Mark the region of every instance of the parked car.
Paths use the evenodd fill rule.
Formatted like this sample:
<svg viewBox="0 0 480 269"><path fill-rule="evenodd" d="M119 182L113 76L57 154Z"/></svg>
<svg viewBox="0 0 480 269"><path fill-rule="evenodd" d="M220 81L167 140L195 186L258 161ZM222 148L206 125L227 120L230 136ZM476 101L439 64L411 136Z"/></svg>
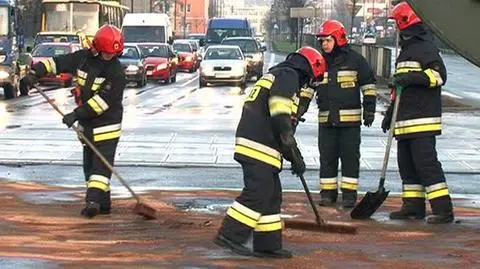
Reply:
<svg viewBox="0 0 480 269"><path fill-rule="evenodd" d="M123 53L119 59L125 71L125 75L127 82L135 82L138 87L143 87L147 82L147 77L146 72L144 66L144 60L141 53L140 48L135 44L129 43L125 43Z"/></svg>
<svg viewBox="0 0 480 269"><path fill-rule="evenodd" d="M200 47L204 47L205 43L205 34L203 33L191 33L188 35L188 39L191 40L198 40Z"/></svg>
<svg viewBox="0 0 480 269"><path fill-rule="evenodd" d="M370 33L366 33L363 37L363 44L367 44L372 45L376 44L376 38L375 34Z"/></svg>
<svg viewBox="0 0 480 269"><path fill-rule="evenodd" d="M246 58L247 66L248 78L255 77L258 79L263 76L264 58L264 51L266 51L266 47L260 47L257 41L252 37L229 37L231 38L226 38L222 41L221 45L234 45L239 46Z"/></svg>
<svg viewBox="0 0 480 269"><path fill-rule="evenodd" d="M72 53L81 49L82 49L81 44L71 43L42 43L37 45L32 52L32 58L33 56L32 64L35 64L44 59L61 55ZM56 75L51 75L37 79L40 84L49 84L60 85L64 87L71 87L73 80L73 75L70 73L63 73Z"/></svg>
<svg viewBox="0 0 480 269"><path fill-rule="evenodd" d="M148 80L162 81L167 84L169 83L173 83L176 81L177 69L177 58L176 54L172 50L171 46L165 43L140 43L138 45L144 58L144 66Z"/></svg>
<svg viewBox="0 0 480 269"><path fill-rule="evenodd" d="M194 48L188 40L175 40L172 46L175 53L177 53L179 59L178 60L178 69L183 70L185 70L189 72L194 72L197 70L198 60L198 55L196 54L196 50L194 50Z"/></svg>
<svg viewBox="0 0 480 269"><path fill-rule="evenodd" d="M200 70L199 87L203 87L207 86L207 83L233 83L244 88L246 87L247 75L247 66L244 55L238 46L226 45L213 45L208 47L205 52L205 56L200 66Z"/></svg>

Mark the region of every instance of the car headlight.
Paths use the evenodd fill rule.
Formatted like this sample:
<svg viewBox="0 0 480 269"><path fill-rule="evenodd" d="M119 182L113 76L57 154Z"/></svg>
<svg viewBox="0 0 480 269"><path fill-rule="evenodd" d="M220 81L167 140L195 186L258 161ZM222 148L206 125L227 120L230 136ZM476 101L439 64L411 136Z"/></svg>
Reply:
<svg viewBox="0 0 480 269"><path fill-rule="evenodd" d="M254 56L253 54L253 59L251 59L255 62L259 62L262 61L262 54L255 54Z"/></svg>
<svg viewBox="0 0 480 269"><path fill-rule="evenodd" d="M139 67L135 65L130 65L125 69L128 71L135 71L135 72L139 70Z"/></svg>
<svg viewBox="0 0 480 269"><path fill-rule="evenodd" d="M0 71L0 79L7 79L9 77L9 73L5 71L1 70L3 71Z"/></svg>
<svg viewBox="0 0 480 269"><path fill-rule="evenodd" d="M0 63L3 63L6 59L6 55L0 55Z"/></svg>
<svg viewBox="0 0 480 269"><path fill-rule="evenodd" d="M163 64L159 64L156 69L159 70L167 69L168 68L168 64L166 63L161 63Z"/></svg>
<svg viewBox="0 0 480 269"><path fill-rule="evenodd" d="M192 57L191 56L187 56L185 59L185 61L192 61Z"/></svg>

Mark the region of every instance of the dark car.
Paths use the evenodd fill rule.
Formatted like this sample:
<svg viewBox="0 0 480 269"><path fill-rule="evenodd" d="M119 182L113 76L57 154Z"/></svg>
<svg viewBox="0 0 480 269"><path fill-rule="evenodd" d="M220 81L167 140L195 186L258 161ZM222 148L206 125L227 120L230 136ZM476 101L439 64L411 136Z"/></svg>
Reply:
<svg viewBox="0 0 480 269"><path fill-rule="evenodd" d="M146 71L144 67L144 61L141 52L140 48L135 44L131 44L125 43L123 53L119 59L121 63L124 68L127 82L135 82L138 87L142 87L147 84L147 80Z"/></svg>
<svg viewBox="0 0 480 269"><path fill-rule="evenodd" d="M239 46L247 60L247 67L248 77L250 78L254 76L258 79L263 76L264 58L264 51L266 51L266 48L260 47L258 43L255 38L251 37L230 37L222 40L222 45L234 45Z"/></svg>

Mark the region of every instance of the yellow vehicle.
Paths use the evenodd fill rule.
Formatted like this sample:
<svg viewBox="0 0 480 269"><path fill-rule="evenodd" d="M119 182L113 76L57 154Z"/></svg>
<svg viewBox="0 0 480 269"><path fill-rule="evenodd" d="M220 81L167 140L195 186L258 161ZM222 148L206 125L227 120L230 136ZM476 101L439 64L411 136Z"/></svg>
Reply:
<svg viewBox="0 0 480 269"><path fill-rule="evenodd" d="M125 6L121 5L115 1L78 0L42 0L41 32L48 32L63 33L71 35L77 35L83 47L89 47L87 40L92 41L97 30L104 24L111 24L121 28L124 15L130 10Z"/></svg>

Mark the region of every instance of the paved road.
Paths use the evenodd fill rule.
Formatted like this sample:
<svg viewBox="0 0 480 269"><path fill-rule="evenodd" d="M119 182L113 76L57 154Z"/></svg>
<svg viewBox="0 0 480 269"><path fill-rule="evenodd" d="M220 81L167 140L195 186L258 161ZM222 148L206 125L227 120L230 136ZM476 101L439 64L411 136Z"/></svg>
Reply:
<svg viewBox="0 0 480 269"><path fill-rule="evenodd" d="M232 159L234 135L245 95L240 88L227 86L198 88L198 74L188 74L182 73L175 84L165 85L150 83L141 89L127 88L124 98L125 109L122 138L117 151L116 165L125 176L137 186L144 188L238 188L241 184L241 176L238 164ZM77 186L83 185L81 170L81 148L74 133L61 124L61 119L36 92L31 96L0 103L0 172L0 176L16 180L32 180L54 184ZM444 113L444 135L438 138L439 156L455 190L462 194L474 194L480 191L479 175L480 171L480 118L470 113ZM361 153L362 191L374 189L381 168L387 136L380 131L381 116L379 112L372 128L363 128ZM318 161L316 110L313 104L306 116L306 122L301 124L298 130L298 140L309 170L308 178L313 187L317 186ZM73 100L68 97L70 89L57 89L47 92L63 110L68 111L74 108ZM394 148L389 165L389 187L394 191L400 191ZM302 189L297 180L286 171L284 175L287 189ZM282 56L266 53L265 69L282 60ZM386 109L379 103L378 111Z"/></svg>

